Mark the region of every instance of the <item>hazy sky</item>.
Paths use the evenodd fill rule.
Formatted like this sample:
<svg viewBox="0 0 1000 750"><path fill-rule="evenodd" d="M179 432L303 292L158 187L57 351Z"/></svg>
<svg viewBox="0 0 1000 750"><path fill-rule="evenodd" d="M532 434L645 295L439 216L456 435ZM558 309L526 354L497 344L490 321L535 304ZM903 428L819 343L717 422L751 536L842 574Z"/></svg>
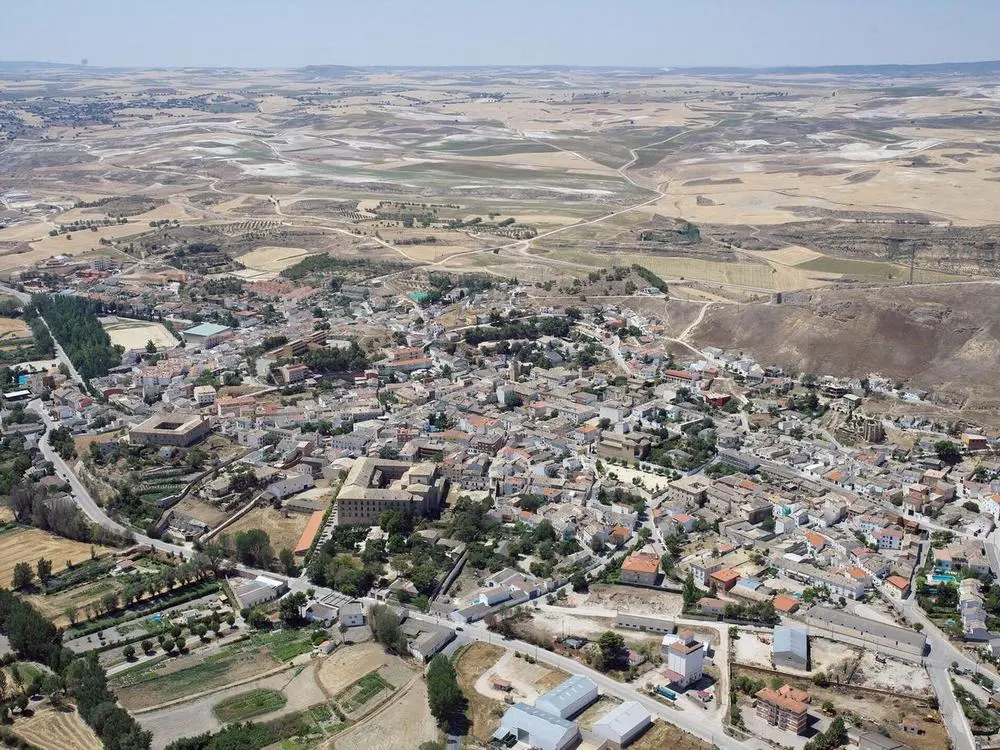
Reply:
<svg viewBox="0 0 1000 750"><path fill-rule="evenodd" d="M86 57L93 66L217 66L280 67L313 64L380 65L421 65L558 64L667 66L741 65L750 66L906 63L1000 59L1000 0L367 0L7 0L0 13L5 32L0 43L0 59L77 62Z"/></svg>

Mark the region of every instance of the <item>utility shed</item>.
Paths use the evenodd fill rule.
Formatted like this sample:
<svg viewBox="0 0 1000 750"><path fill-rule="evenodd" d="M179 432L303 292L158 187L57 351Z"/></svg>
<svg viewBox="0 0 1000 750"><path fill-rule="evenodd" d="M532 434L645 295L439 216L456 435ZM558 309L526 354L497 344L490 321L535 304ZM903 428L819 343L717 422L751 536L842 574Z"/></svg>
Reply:
<svg viewBox="0 0 1000 750"><path fill-rule="evenodd" d="M592 730L594 734L612 743L613 747L620 748L630 743L644 732L651 723L651 714L636 701L626 701L593 724Z"/></svg>
<svg viewBox="0 0 1000 750"><path fill-rule="evenodd" d="M571 677L537 699L535 703L535 708L551 716L566 719L579 713L598 699L598 687L590 678L578 674Z"/></svg>
<svg viewBox="0 0 1000 750"><path fill-rule="evenodd" d="M492 735L495 740L502 742L513 736L517 741L542 750L564 750L574 745L580 738L579 728L572 722L548 714L524 703L517 703L507 710L501 720L499 729Z"/></svg>
<svg viewBox="0 0 1000 750"><path fill-rule="evenodd" d="M775 667L784 667L799 670L808 670L808 639L807 630L801 626L775 626L774 631L772 649L772 661Z"/></svg>

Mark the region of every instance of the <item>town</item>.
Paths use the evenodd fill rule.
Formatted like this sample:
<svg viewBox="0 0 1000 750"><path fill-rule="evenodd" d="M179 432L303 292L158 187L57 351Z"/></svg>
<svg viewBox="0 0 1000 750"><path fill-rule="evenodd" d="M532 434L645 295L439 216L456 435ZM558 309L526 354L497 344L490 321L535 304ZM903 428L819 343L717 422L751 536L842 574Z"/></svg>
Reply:
<svg viewBox="0 0 1000 750"><path fill-rule="evenodd" d="M406 687L415 664L429 663L428 700L435 711L435 661L441 654L465 709L467 742L542 747L660 747L678 727L695 746L831 748L850 740L865 748L942 747L951 736L994 734L1000 723L992 693L1000 654L997 447L1000 434L966 424L888 417L887 405L924 396L872 373L849 379L782 371L734 352L672 344L651 312L670 290L631 268L609 269L589 285L632 283L644 305L594 303L505 277L420 271L347 279L337 266L250 283L56 257L40 268L9 274L7 315L31 323L33 346L50 356L2 368L4 444L25 478L7 473L15 541L24 522L96 544L87 563L34 560L31 545L11 565L13 586L62 624L70 651L97 653L121 702L162 746L191 730L171 720L216 684L209 733L221 727L231 701L235 716L256 716L300 700L292 687L276 692L266 674L303 663L340 691L326 718L297 722L289 731L314 736L353 731L352 722ZM337 659L365 672L346 683ZM246 659L265 654L259 679ZM186 700L185 671L200 692ZM434 718L453 721L454 700ZM246 673L247 689L224 689Z"/></svg>

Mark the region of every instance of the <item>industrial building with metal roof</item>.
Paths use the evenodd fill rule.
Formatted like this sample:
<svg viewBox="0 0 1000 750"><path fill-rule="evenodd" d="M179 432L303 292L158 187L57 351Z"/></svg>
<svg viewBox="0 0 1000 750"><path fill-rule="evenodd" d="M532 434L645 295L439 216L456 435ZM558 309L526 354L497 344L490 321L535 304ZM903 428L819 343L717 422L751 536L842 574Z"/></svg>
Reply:
<svg viewBox="0 0 1000 750"><path fill-rule="evenodd" d="M594 723L592 729L593 733L619 747L627 745L643 733L652 722L651 713L636 701L626 701Z"/></svg>
<svg viewBox="0 0 1000 750"><path fill-rule="evenodd" d="M536 708L552 716L556 716L562 719L566 719L580 712L598 699L598 688L594 681L583 675L576 674L572 676L548 692L538 698L535 703Z"/></svg>
<svg viewBox="0 0 1000 750"><path fill-rule="evenodd" d="M808 634L806 628L792 625L774 627L772 647L772 661L774 665L800 670L808 670Z"/></svg>
<svg viewBox="0 0 1000 750"><path fill-rule="evenodd" d="M500 726L493 736L495 740L504 741L513 736L518 741L543 750L565 750L575 744L580 738L580 730L574 723L550 714L524 703L517 703L509 708L501 719Z"/></svg>

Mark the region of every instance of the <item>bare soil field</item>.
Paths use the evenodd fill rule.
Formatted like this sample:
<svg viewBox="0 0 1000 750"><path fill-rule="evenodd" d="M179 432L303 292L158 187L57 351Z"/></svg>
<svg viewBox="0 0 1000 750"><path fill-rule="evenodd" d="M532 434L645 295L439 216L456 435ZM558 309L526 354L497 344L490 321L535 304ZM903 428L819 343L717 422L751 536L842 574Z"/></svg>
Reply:
<svg viewBox="0 0 1000 750"><path fill-rule="evenodd" d="M478 740L485 743L499 725L499 719L505 707L502 701L484 694L477 687L477 682L485 676L488 680L499 660L507 652L498 646L474 642L462 652L455 664L457 680L468 702L467 714L471 722L470 733Z"/></svg>
<svg viewBox="0 0 1000 750"><path fill-rule="evenodd" d="M92 545L61 538L38 529L30 528L19 528L3 533L0 537L0 581L4 586L9 585L15 565L21 562L29 562L33 569L38 559L43 557L52 561L55 572L63 569L67 560L75 564L91 558ZM92 548L97 556L111 550L107 548L97 546Z"/></svg>
<svg viewBox="0 0 1000 750"><path fill-rule="evenodd" d="M314 252L303 248L285 247L262 247L242 255L237 258L248 270L262 274L277 275L286 268L294 265Z"/></svg>
<svg viewBox="0 0 1000 750"><path fill-rule="evenodd" d="M290 512L286 514L269 506L256 507L237 521L227 528L227 533L233 534L252 529L261 529L267 532L270 538L272 546L276 552L284 548L294 549L310 517L309 514Z"/></svg>
<svg viewBox="0 0 1000 750"><path fill-rule="evenodd" d="M25 718L16 717L11 728L14 732L40 750L101 750L103 745L91 729L73 708L57 709L46 707L34 712L32 716Z"/></svg>
<svg viewBox="0 0 1000 750"><path fill-rule="evenodd" d="M397 697L371 715L320 747L326 750L352 750L359 747L368 750L398 750L402 748L418 748L422 743L438 740L440 732L429 710L425 682L418 678Z"/></svg>
<svg viewBox="0 0 1000 750"><path fill-rule="evenodd" d="M149 341L152 341L158 350L169 349L179 345L177 339L161 324L147 321L119 318L117 322L104 325L113 345L121 345L127 350L144 349Z"/></svg>
<svg viewBox="0 0 1000 750"><path fill-rule="evenodd" d="M712 746L696 737L672 725L666 723L658 719L645 733L630 746L633 750L662 750L666 748L673 750L712 750Z"/></svg>
<svg viewBox="0 0 1000 750"><path fill-rule="evenodd" d="M189 496L174 506L176 510L192 516L202 521L212 527L214 527L229 517L229 514L213 506L194 497Z"/></svg>
<svg viewBox="0 0 1000 750"><path fill-rule="evenodd" d="M0 345L16 339L29 337L31 334L30 328L24 320L20 318L12 318L0 317Z"/></svg>
<svg viewBox="0 0 1000 750"><path fill-rule="evenodd" d="M598 607L627 612L641 612L656 616L670 617L680 615L682 602L679 594L604 584L590 586L586 602L587 607Z"/></svg>
<svg viewBox="0 0 1000 750"><path fill-rule="evenodd" d="M380 645L369 642L338 649L322 662L317 675L318 682L329 695L337 695L352 684L361 676L385 666L390 660Z"/></svg>

